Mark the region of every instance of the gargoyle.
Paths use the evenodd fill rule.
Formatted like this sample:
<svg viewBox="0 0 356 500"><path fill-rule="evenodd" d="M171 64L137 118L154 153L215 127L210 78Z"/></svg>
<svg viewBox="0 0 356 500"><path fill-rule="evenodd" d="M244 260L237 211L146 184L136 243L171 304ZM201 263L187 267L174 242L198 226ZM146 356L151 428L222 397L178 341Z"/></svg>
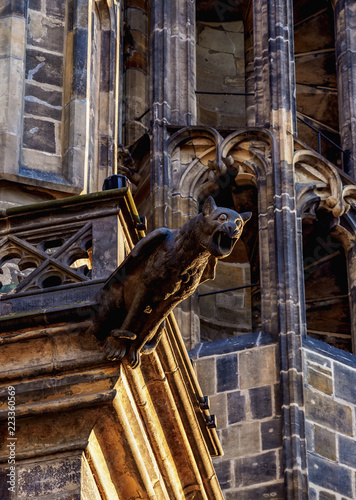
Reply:
<svg viewBox="0 0 356 500"><path fill-rule="evenodd" d="M98 309L90 330L100 340L105 342L104 349L108 359L119 360L127 356L133 369L140 364L140 355L152 352L162 336L164 320L176 305L193 293L199 284L214 278L217 260L228 256L232 251L235 244L240 237L245 223L251 216L251 212L240 214L230 209L217 207L212 197L208 197L203 206L201 213L190 220L179 229L171 230L164 228L155 230L140 241L117 270L110 277L102 290Z"/></svg>

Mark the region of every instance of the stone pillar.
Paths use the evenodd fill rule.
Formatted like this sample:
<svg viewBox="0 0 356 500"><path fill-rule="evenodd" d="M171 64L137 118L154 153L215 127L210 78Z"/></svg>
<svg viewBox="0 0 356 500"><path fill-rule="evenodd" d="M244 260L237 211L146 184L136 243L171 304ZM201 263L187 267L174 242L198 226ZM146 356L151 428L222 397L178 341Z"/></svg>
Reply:
<svg viewBox="0 0 356 500"><path fill-rule="evenodd" d="M18 173L21 141L23 110L23 98L25 74L26 14L26 2L5 0L0 8L0 31L1 35L0 52L0 72L2 76L0 84L0 106L1 110L0 119L0 177L10 177Z"/></svg>
<svg viewBox="0 0 356 500"><path fill-rule="evenodd" d="M124 144L128 146L131 145L147 132L149 125L149 56L148 52L149 38L149 4L148 0L142 2L132 1L127 2L126 9L126 17L124 31L124 50L125 100L125 133Z"/></svg>
<svg viewBox="0 0 356 500"><path fill-rule="evenodd" d="M246 96L246 124L249 128L255 126L255 74L254 43L253 20L253 10L251 5L244 23L245 37L245 44L244 48L245 56L245 89L246 93L251 95Z"/></svg>
<svg viewBox="0 0 356 500"><path fill-rule="evenodd" d="M333 0L335 29L335 38L336 58L338 85L339 123L341 138L341 146L349 155L349 165L344 165L344 169L356 180L356 89L355 85L356 79L356 3L352 0Z"/></svg>
<svg viewBox="0 0 356 500"><path fill-rule="evenodd" d="M185 126L195 123L195 65L194 56L195 34L195 2L158 0L151 7L151 112L152 131L151 154L151 170L152 218L152 227L171 226L171 183L166 143L168 137L166 126L171 125Z"/></svg>
<svg viewBox="0 0 356 500"><path fill-rule="evenodd" d="M271 334L279 337L280 349L282 409L286 491L288 499L308 499L307 492L303 396L301 346L302 328L300 306L303 295L298 273L303 269L298 250L297 214L295 204L295 182L293 164L293 135L296 120L293 33L293 2L289 0L257 0L254 4L254 22L256 69L256 125L270 128L273 142L272 151L272 184L274 202L273 213L259 214L262 220L268 219L270 227L274 226L275 240L275 255L271 262L271 277L270 282L276 295L271 298ZM273 251L271 247L262 251Z"/></svg>
<svg viewBox="0 0 356 500"><path fill-rule="evenodd" d="M69 0L66 51L66 60L64 94L64 126L65 132L63 150L63 163L69 177L73 177L75 183L82 187L85 192L89 192L89 138L87 132L87 123L89 119L90 99L90 87L92 82L87 78L90 73L90 57L88 60L88 45L90 41L92 14L92 6L79 3Z"/></svg>

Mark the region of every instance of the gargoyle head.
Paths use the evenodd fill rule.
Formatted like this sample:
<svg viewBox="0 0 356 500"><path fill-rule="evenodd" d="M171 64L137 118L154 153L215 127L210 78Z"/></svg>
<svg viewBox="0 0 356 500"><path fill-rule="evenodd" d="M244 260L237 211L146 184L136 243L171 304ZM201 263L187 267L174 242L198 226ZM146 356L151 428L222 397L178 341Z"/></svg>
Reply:
<svg viewBox="0 0 356 500"><path fill-rule="evenodd" d="M240 214L233 210L222 207L217 207L212 197L210 195L203 205L202 212L203 219L202 224L203 236L200 242L204 248L210 251L211 254L218 258L222 258L228 256L232 251L235 244L240 237L242 233L244 225L252 216L252 212L247 212Z"/></svg>

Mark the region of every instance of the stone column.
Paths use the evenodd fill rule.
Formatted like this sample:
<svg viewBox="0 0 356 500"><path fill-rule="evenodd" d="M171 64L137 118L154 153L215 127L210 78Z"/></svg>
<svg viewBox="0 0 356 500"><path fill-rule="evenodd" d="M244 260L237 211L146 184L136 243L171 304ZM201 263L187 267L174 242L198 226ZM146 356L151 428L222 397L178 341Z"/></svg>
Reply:
<svg viewBox="0 0 356 500"><path fill-rule="evenodd" d="M0 31L1 35L0 52L0 74L2 75L0 85L0 106L1 110L0 119L0 178L9 177L18 174L23 114L23 101L25 70L26 18L27 2L5 0L0 7Z"/></svg>
<svg viewBox="0 0 356 500"><path fill-rule="evenodd" d="M301 264L298 249L297 215L295 204L295 181L293 165L293 135L296 120L293 33L293 2L289 0L257 0L254 4L254 19L256 74L256 125L270 128L273 142L272 151L272 185L274 202L273 213L259 214L262 220L268 219L270 229L274 226L275 254L271 259L270 280L272 293L271 302L271 335L279 337L280 347L281 386L286 490L288 499L308 499L307 492L304 420L301 347L302 328L300 306L303 295L299 274L303 268ZM273 247L260 250L273 252Z"/></svg>
<svg viewBox="0 0 356 500"><path fill-rule="evenodd" d="M335 29L335 43L338 86L339 124L341 139L341 146L349 155L349 164L343 167L355 180L356 176L356 73L356 5L354 0L333 0Z"/></svg>
<svg viewBox="0 0 356 500"><path fill-rule="evenodd" d="M171 125L184 126L194 124L195 120L195 62L194 57L195 35L195 2L158 0L151 6L151 47L150 51L151 59L150 63L151 71L151 114L152 130L151 153L151 170L152 218L152 227L171 226L171 178L166 143L168 136L166 126Z"/></svg>
<svg viewBox="0 0 356 500"><path fill-rule="evenodd" d="M130 146L147 132L149 124L149 56L148 52L149 38L149 4L148 0L144 0L141 4L136 1L131 1L127 2L125 13L126 17L124 31L124 56L125 94L125 131L124 144Z"/></svg>
<svg viewBox="0 0 356 500"><path fill-rule="evenodd" d="M253 11L252 6L248 9L248 13L244 22L245 36L245 44L244 48L245 56L245 89L246 93L251 95L246 96L246 125L252 128L255 124L255 74L254 43L253 20Z"/></svg>

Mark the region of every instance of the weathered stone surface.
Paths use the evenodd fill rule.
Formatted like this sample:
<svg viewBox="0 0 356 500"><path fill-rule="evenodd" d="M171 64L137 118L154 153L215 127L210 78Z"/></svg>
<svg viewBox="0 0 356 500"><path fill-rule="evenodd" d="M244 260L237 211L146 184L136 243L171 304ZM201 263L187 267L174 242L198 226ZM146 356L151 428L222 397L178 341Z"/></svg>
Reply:
<svg viewBox="0 0 356 500"><path fill-rule="evenodd" d="M306 350L305 352L307 360L313 365L317 365L321 368L318 368L319 371L324 370L323 372L327 374L331 375L331 360L327 358L329 357L319 355L317 353ZM314 369L318 369L315 366Z"/></svg>
<svg viewBox="0 0 356 500"><path fill-rule="evenodd" d="M24 17L25 11L25 0L8 0L4 2L3 3L0 8L0 16L16 15Z"/></svg>
<svg viewBox="0 0 356 500"><path fill-rule="evenodd" d="M63 80L63 57L46 52L42 52L31 49L26 52L26 78L29 80L34 80L42 83L46 83L61 87Z"/></svg>
<svg viewBox="0 0 356 500"><path fill-rule="evenodd" d="M30 118L26 118L24 122L24 126L23 145L26 148L38 150L43 151L50 153L55 153L56 150L55 145L55 126L53 122L41 120Z"/></svg>
<svg viewBox="0 0 356 500"><path fill-rule="evenodd" d="M241 394L240 391L235 391L227 393L228 420L229 424L233 424L246 420L246 396Z"/></svg>
<svg viewBox="0 0 356 500"><path fill-rule="evenodd" d="M226 428L227 424L227 394L221 393L210 397L210 412L216 415L218 426L217 424L218 429Z"/></svg>
<svg viewBox="0 0 356 500"><path fill-rule="evenodd" d="M329 377L309 367L307 374L308 380L309 385L318 390L328 395L332 395L333 391L333 380Z"/></svg>
<svg viewBox="0 0 356 500"><path fill-rule="evenodd" d="M11 496L10 498L11 493L8 489L9 485L7 482L10 478L6 475L10 473L10 469L7 467L1 467L0 470L0 497L4 500L11 500Z"/></svg>
<svg viewBox="0 0 356 500"><path fill-rule="evenodd" d="M253 485L258 483L262 483L276 480L277 476L276 454L273 451L256 456L235 460L235 485L238 487L244 487Z"/></svg>
<svg viewBox="0 0 356 500"><path fill-rule="evenodd" d="M335 495L324 491L320 491L319 496L319 500L336 500L336 496Z"/></svg>
<svg viewBox="0 0 356 500"><path fill-rule="evenodd" d="M200 315L203 317L210 318L213 313L215 318L215 308L216 300L214 296L212 295L208 295L210 296L205 296L200 298L199 303L200 311Z"/></svg>
<svg viewBox="0 0 356 500"><path fill-rule="evenodd" d="M25 36L25 29L24 20L20 18L14 17L5 17L0 19L0 56L1 58L10 56L19 59L24 60Z"/></svg>
<svg viewBox="0 0 356 500"><path fill-rule="evenodd" d="M24 62L20 60L13 60L9 58L0 59L0 72L3 75L0 82L0 100L2 107L2 111L0 114L0 131L15 135L20 137L21 125L21 118L23 75ZM10 148L9 155L14 153Z"/></svg>
<svg viewBox="0 0 356 500"><path fill-rule="evenodd" d="M314 445L315 453L330 460L336 461L336 437L335 433L333 433L322 427L315 425L314 430Z"/></svg>
<svg viewBox="0 0 356 500"><path fill-rule="evenodd" d="M282 423L281 418L274 418L274 419L267 421L262 422L261 424L262 446L262 450L268 450L278 448L282 446Z"/></svg>
<svg viewBox="0 0 356 500"><path fill-rule="evenodd" d="M143 10L135 8L131 8L127 9L127 19L128 23L131 28L131 29L136 30L144 34L145 35L147 35L148 26L147 25L147 16L145 12Z"/></svg>
<svg viewBox="0 0 356 500"><path fill-rule="evenodd" d="M273 342L271 337L268 335L261 335L259 332L249 334L225 339L221 339L209 342L199 343L194 349L190 351L190 355L193 357L197 356L199 358L242 351L271 344Z"/></svg>
<svg viewBox="0 0 356 500"><path fill-rule="evenodd" d="M309 488L309 494L310 500L316 500L318 499L318 495L317 491L313 488Z"/></svg>
<svg viewBox="0 0 356 500"><path fill-rule="evenodd" d="M264 387L256 388L249 390L250 407L250 411L253 419L263 419L272 416L272 403L271 386Z"/></svg>
<svg viewBox="0 0 356 500"><path fill-rule="evenodd" d="M71 90L72 98L84 99L86 98L87 78L87 66L88 34L87 29L75 28L73 31L73 70L71 86Z"/></svg>
<svg viewBox="0 0 356 500"><path fill-rule="evenodd" d="M225 293L217 294L216 297L216 305L220 308L226 309L230 311L231 314L231 310L238 309L243 309L244 305L244 294L240 293L240 294L236 293L234 294L230 293Z"/></svg>
<svg viewBox="0 0 356 500"><path fill-rule="evenodd" d="M274 387L274 411L275 415L281 415L282 411L281 391L281 389L280 384L275 384Z"/></svg>
<svg viewBox="0 0 356 500"><path fill-rule="evenodd" d="M27 83L25 89L25 113L39 116L52 118L60 121L62 117L62 92L51 90L52 91L46 90L39 86Z"/></svg>
<svg viewBox="0 0 356 500"><path fill-rule="evenodd" d="M61 24L43 16L41 12L29 12L28 20L27 43L33 46L41 47L44 50L48 50L60 53L63 53L64 47L64 25Z"/></svg>
<svg viewBox="0 0 356 500"><path fill-rule="evenodd" d="M216 276L214 280L215 281L210 284L214 283L214 288L217 290L223 290L226 288L234 288L232 287L243 285L243 267L238 265L227 262L219 262L216 269ZM209 285L209 282L206 284Z"/></svg>
<svg viewBox="0 0 356 500"><path fill-rule="evenodd" d="M330 429L348 435L352 435L353 422L352 421L352 412L351 408L333 400L329 397L319 394L308 389L305 390L305 398L306 414L307 418L321 425L324 425Z"/></svg>
<svg viewBox="0 0 356 500"><path fill-rule="evenodd" d="M254 500L261 499L270 498L274 500L283 500L286 498L285 487L283 483L278 483L271 485L266 485L256 488L250 488L243 490L239 490L226 492L225 496L226 500L236 500L238 497L238 500Z"/></svg>
<svg viewBox="0 0 356 500"><path fill-rule="evenodd" d="M261 450L261 442L259 428L259 423L244 423L234 425L222 430L221 435L222 446L224 450L224 456L226 459L235 458L258 454Z"/></svg>
<svg viewBox="0 0 356 500"><path fill-rule="evenodd" d="M341 463L349 466L356 469L356 440L347 438L343 436L338 436L339 454L339 459Z"/></svg>
<svg viewBox="0 0 356 500"><path fill-rule="evenodd" d="M238 359L236 354L232 354L226 356L218 357L216 361L217 371L217 391L220 392L224 391L237 389L238 385Z"/></svg>
<svg viewBox="0 0 356 500"><path fill-rule="evenodd" d="M240 389L246 389L264 386L275 383L276 377L275 348L271 346L271 347L253 349L243 352L239 355L240 369L239 367L240 375Z"/></svg>
<svg viewBox="0 0 356 500"><path fill-rule="evenodd" d="M345 495L352 498L352 488L351 471L344 467L309 453L308 456L308 466L310 481L315 484L323 488L326 488L337 493Z"/></svg>
<svg viewBox="0 0 356 500"><path fill-rule="evenodd" d="M81 474L81 456L64 459L51 460L20 466L18 472L18 498L21 499L35 498L50 494L58 494L62 495L67 493L76 494L80 494Z"/></svg>
<svg viewBox="0 0 356 500"><path fill-rule="evenodd" d="M29 0L29 9L36 10L36 11L40 11L41 9L41 0Z"/></svg>
<svg viewBox="0 0 356 500"><path fill-rule="evenodd" d="M223 460L221 461L215 461L214 464L214 468L219 480L220 485L222 489L228 489L232 487L233 486L232 467L232 461Z"/></svg>
<svg viewBox="0 0 356 500"><path fill-rule="evenodd" d="M339 364L335 365L335 396L356 405L356 393L355 389L356 385L356 369L349 368L343 365Z"/></svg>
<svg viewBox="0 0 356 500"><path fill-rule="evenodd" d="M64 20L65 10L65 2L64 2L60 0L47 0L46 5L46 14L51 17L58 18L56 19Z"/></svg>
<svg viewBox="0 0 356 500"><path fill-rule="evenodd" d="M308 451L314 451L314 424L311 422L307 420L305 422L305 432L306 446Z"/></svg>

